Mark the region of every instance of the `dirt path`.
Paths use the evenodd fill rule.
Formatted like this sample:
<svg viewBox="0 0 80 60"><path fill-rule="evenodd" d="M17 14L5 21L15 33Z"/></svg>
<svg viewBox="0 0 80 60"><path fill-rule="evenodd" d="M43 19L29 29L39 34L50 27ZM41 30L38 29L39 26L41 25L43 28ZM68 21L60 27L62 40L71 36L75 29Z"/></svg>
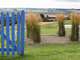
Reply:
<svg viewBox="0 0 80 60"><path fill-rule="evenodd" d="M40 22L40 25L50 24L53 23L57 23L55 22Z"/></svg>
<svg viewBox="0 0 80 60"><path fill-rule="evenodd" d="M42 44L47 43L64 43L71 42L69 38L69 35L68 35L61 37L54 35L42 35L41 38L41 42ZM27 39L27 37L25 37L25 40L27 44L32 44L35 43L31 40ZM80 39L79 37L79 41L80 43Z"/></svg>

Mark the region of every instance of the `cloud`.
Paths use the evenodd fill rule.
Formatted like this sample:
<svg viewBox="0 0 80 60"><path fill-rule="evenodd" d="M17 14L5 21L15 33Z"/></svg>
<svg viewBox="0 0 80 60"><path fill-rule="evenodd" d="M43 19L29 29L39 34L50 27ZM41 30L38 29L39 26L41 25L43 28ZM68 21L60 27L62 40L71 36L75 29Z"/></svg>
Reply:
<svg viewBox="0 0 80 60"><path fill-rule="evenodd" d="M55 0L55 1L66 2L80 2L80 0ZM54 1L54 0L53 0L53 1Z"/></svg>
<svg viewBox="0 0 80 60"><path fill-rule="evenodd" d="M23 1L22 0L2 0L0 4L0 8L18 8L18 7L22 7L25 8L28 7L28 8L80 8L80 0L23 0ZM66 1L65 3L64 1ZM4 2L4 1L6 1ZM5 3L3 4L3 3ZM7 2L7 3L6 2ZM75 3L76 2L76 3Z"/></svg>

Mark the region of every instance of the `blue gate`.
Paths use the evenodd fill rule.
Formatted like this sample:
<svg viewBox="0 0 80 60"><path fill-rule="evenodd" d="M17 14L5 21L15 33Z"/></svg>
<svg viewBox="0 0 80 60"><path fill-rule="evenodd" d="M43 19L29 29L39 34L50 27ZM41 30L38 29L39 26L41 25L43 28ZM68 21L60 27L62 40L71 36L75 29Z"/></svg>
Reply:
<svg viewBox="0 0 80 60"><path fill-rule="evenodd" d="M3 12L1 12L0 22L1 21L1 29L0 29L0 35L1 35L1 48L0 47L1 55L4 55L4 51L6 51L8 56L10 51L12 51L12 55L15 55L15 51L17 51L17 55L19 55L19 54L24 55L24 22L26 21L24 20L24 14L25 13L24 10L21 11L21 17L19 12L17 13L17 17L16 18L14 12L12 12L12 17L9 17L9 13L7 11L6 16L4 17L4 13ZM12 21L12 40L9 39L9 20L11 20ZM15 45L15 22L14 21L17 20L17 45ZM4 20L6 20L6 34L4 34ZM7 44L6 45L8 47L4 48L4 39L5 39ZM10 44L12 46L12 48L9 47ZM20 18L22 18L20 19ZM21 26L20 25L21 25ZM20 28L21 27L21 28Z"/></svg>

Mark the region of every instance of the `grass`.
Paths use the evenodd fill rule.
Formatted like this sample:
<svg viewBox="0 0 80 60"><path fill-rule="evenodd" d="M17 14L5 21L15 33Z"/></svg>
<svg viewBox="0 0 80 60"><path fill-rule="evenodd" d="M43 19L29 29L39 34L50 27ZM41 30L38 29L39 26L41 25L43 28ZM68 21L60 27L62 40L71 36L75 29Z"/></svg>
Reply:
<svg viewBox="0 0 80 60"><path fill-rule="evenodd" d="M64 21L64 24L72 24L71 20L66 20L68 21ZM79 23L80 25L80 20Z"/></svg>
<svg viewBox="0 0 80 60"><path fill-rule="evenodd" d="M53 24L48 24L40 26L41 30L41 35L59 35L57 33L59 28L58 27L58 23L51 23ZM71 33L71 28L65 28L67 36L68 35L72 34ZM71 24L71 20L66 20L68 21L64 21L64 24ZM80 33L80 27L79 29L79 35ZM80 22L79 23L80 25Z"/></svg>
<svg viewBox="0 0 80 60"><path fill-rule="evenodd" d="M7 55L6 56L6 52L4 52L5 54L4 56L0 55L0 60L80 60L80 42L76 42L66 43L53 43L39 44L27 44L25 41L24 55L25 56L17 55L17 52L15 52L15 55L11 55L12 54L10 51L10 55ZM57 23L51 23L53 24L48 24L40 26L41 30L41 35L53 35L54 34L55 36L58 30L58 28ZM70 31L71 29L70 28L66 28L66 33L68 34L72 33ZM70 21L65 21L65 24L70 24ZM25 34L26 37L26 32ZM24 30L26 31L26 29ZM1 51L0 53L1 55Z"/></svg>
<svg viewBox="0 0 80 60"><path fill-rule="evenodd" d="M68 12L62 11L56 11L52 12L44 11L38 11L32 10L34 11L24 11L27 12L39 13L66 13Z"/></svg>
<svg viewBox="0 0 80 60"><path fill-rule="evenodd" d="M5 56L0 55L0 60L79 60L80 58L80 42L66 43L56 43L48 44L50 43L46 44L40 44L36 45L30 44L26 44L26 41L25 44L25 49L24 54L25 52L24 56L17 55L17 53L15 52L16 55L11 56L13 55L4 55ZM9 53L11 54L11 52Z"/></svg>

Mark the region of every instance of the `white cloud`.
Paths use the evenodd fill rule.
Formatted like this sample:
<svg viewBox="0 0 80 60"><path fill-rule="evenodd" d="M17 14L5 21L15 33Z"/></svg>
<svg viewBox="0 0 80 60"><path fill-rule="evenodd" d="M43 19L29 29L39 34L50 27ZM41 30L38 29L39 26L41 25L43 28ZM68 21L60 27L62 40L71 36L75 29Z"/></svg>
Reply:
<svg viewBox="0 0 80 60"><path fill-rule="evenodd" d="M0 4L0 8L5 8L3 7L8 8L16 8L20 7L27 8L25 7L34 8L80 8L80 2L75 2L77 3L73 2L63 2L56 0L57 1L53 0L2 0ZM62 1L63 1L64 0L62 0ZM72 0L70 0L70 1L71 1Z"/></svg>
<svg viewBox="0 0 80 60"><path fill-rule="evenodd" d="M80 0L55 0L56 1L67 2L80 2ZM53 1L55 1L53 0L51 0Z"/></svg>

